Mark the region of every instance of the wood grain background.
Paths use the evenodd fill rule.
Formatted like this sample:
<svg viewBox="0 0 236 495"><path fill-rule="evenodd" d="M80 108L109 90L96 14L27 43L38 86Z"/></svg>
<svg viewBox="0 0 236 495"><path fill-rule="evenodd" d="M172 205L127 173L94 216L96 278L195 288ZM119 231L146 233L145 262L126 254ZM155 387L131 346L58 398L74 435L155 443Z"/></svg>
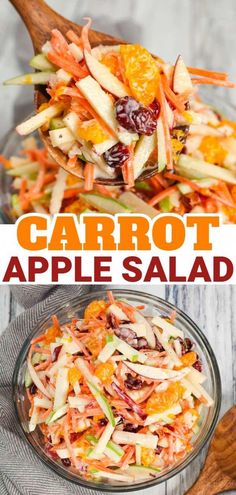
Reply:
<svg viewBox="0 0 236 495"><path fill-rule="evenodd" d="M221 415L236 402L236 287L228 285L221 286L217 285L209 286L187 286L183 285L163 286L144 286L140 285L137 287L126 286L134 289L148 292L167 299L186 312L199 326L204 331L214 350L220 367L223 392L222 408ZM204 456L205 452L201 452L203 453L184 471L179 475L173 478L165 484L159 485L156 492L157 495L183 495L188 487L190 487L198 475ZM9 322L13 318L23 310L12 298L8 286L0 286L0 334ZM151 488L141 492L141 495L151 495ZM234 492L226 492L230 494Z"/></svg>

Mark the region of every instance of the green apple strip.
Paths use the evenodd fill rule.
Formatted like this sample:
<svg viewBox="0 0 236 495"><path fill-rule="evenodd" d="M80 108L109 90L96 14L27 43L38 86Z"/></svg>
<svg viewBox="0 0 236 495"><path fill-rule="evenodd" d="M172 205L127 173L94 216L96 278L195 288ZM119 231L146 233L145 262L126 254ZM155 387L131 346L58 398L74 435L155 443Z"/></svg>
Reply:
<svg viewBox="0 0 236 495"><path fill-rule="evenodd" d="M178 171L184 173L185 176L190 178L194 176L194 178L206 177L210 177L224 181L231 184L236 184L236 174L222 167L208 163L208 162L182 154L181 153L178 163L175 165Z"/></svg>
<svg viewBox="0 0 236 495"><path fill-rule="evenodd" d="M117 136L118 131L117 124L115 116L114 107L112 100L108 94L104 91L96 80L92 76L87 76L76 83L76 85L83 95L98 114Z"/></svg>
<svg viewBox="0 0 236 495"><path fill-rule="evenodd" d="M155 133L150 136L142 135L139 140L135 148L133 161L134 179L138 179L137 178L140 174L143 168L156 146L156 137Z"/></svg>
<svg viewBox="0 0 236 495"><path fill-rule="evenodd" d="M107 418L113 427L115 427L116 423L112 410L112 409L107 399L100 391L94 383L90 381L87 381L88 386L92 394Z"/></svg>
<svg viewBox="0 0 236 495"><path fill-rule="evenodd" d="M129 191L125 191L127 192L122 193L120 197L119 198L123 203L135 213L139 213L146 214L148 217L153 218L157 216L158 212L155 208L149 205L135 194Z"/></svg>
<svg viewBox="0 0 236 495"><path fill-rule="evenodd" d="M119 98L130 95L130 91L128 87L127 87L114 75L110 71L105 65L101 63L92 55L86 50L84 50L85 60L89 70L93 76L103 88Z"/></svg>
<svg viewBox="0 0 236 495"><path fill-rule="evenodd" d="M157 326L161 328L168 338L173 337L178 338L176 337L184 338L184 333L175 326L167 321L165 319L158 316L156 316L152 319L152 323Z"/></svg>
<svg viewBox="0 0 236 495"><path fill-rule="evenodd" d="M142 446L147 448L154 449L157 447L158 440L158 436L148 433L144 434L127 432L127 431L116 430L113 434L113 439L115 443L120 444L136 445L138 444Z"/></svg>
<svg viewBox="0 0 236 495"><path fill-rule="evenodd" d="M153 366L142 365L125 361L124 364L133 371L141 376L155 380L165 380L182 378L185 374L189 373L190 369L191 368L187 368L187 367L180 371L170 369L153 367Z"/></svg>
<svg viewBox="0 0 236 495"><path fill-rule="evenodd" d="M46 71L48 72L42 72L28 73L10 79L4 82L4 85L33 85L37 84L42 85L46 85L49 81L51 77L52 72Z"/></svg>
<svg viewBox="0 0 236 495"><path fill-rule="evenodd" d="M17 132L21 135L27 135L36 130L45 124L49 122L51 118L58 116L62 111L64 106L60 103L56 103L56 104L50 106L44 110L38 113L26 121L16 127Z"/></svg>
<svg viewBox="0 0 236 495"><path fill-rule="evenodd" d="M174 364L178 366L182 366L182 363L180 359L177 354L169 343L166 337L163 333L161 333L157 327L153 327L154 332L159 341L165 350L168 354L170 358L174 363Z"/></svg>

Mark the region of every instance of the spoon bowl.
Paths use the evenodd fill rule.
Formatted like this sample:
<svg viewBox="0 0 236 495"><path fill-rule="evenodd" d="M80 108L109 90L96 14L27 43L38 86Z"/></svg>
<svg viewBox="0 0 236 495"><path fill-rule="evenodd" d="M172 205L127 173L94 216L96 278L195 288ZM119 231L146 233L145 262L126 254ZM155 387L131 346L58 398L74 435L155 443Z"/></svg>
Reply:
<svg viewBox="0 0 236 495"><path fill-rule="evenodd" d="M57 28L64 36L71 29L79 36L81 35L82 27L63 17L52 9L42 0L31 0L29 6L29 0L9 0L16 9L21 17L30 35L35 52L40 52L42 47L50 38L52 29ZM80 164L72 168L67 166L68 157L60 149L52 146L49 136L47 131L40 129L39 132L40 137L51 156L58 164L68 172L82 179L81 168ZM92 48L101 45L110 45L125 44L124 40L112 36L105 33L89 30L89 37ZM36 109L48 101L48 96L45 90L42 86L35 86L34 99ZM95 182L99 184L110 185L114 186L125 185L121 175L120 177L112 178L97 177ZM148 179L158 172L158 163L151 168L149 167L143 170L142 174L137 178L140 180ZM184 125L184 134L181 140L185 143L189 129Z"/></svg>
<svg viewBox="0 0 236 495"><path fill-rule="evenodd" d="M211 495L215 495L225 491L236 490L236 404L231 409L227 411L220 421L214 433L206 459L205 463L195 484L187 491L185 495Z"/></svg>

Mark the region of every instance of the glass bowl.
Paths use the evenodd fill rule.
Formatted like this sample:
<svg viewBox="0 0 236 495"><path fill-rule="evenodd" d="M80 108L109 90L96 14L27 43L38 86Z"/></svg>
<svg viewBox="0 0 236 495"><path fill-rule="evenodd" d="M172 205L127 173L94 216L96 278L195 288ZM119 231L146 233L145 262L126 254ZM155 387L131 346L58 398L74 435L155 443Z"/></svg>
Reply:
<svg viewBox="0 0 236 495"><path fill-rule="evenodd" d="M183 312L165 300L145 293L126 290L113 290L115 297L125 299L132 305L144 305L144 315L153 316L157 314L168 315L176 309L176 324L196 345L197 351L203 363L204 373L207 377L206 388L214 401L214 405L210 408L203 408L200 429L193 439L193 449L186 457L171 468L164 470L157 478L146 481L134 483L130 485L122 483L113 483L101 481L89 481L82 478L71 468L67 468L58 462L48 457L44 450L40 433L37 429L31 434L28 430L28 417L29 403L25 392L24 381L26 366L26 360L31 340L46 330L50 323L50 315L40 322L25 342L18 356L13 377L13 398L20 431L22 435L44 463L59 475L70 481L87 488L105 491L123 492L143 489L164 482L181 471L197 456L212 434L218 417L221 401L221 384L219 370L215 356L205 336L195 323ZM69 301L63 300L57 310L53 312L58 316L61 325L74 317L81 318L85 308L92 300L106 298L105 292L102 290L85 295L81 298L76 297Z"/></svg>
<svg viewBox="0 0 236 495"><path fill-rule="evenodd" d="M14 215L11 204L11 184L12 180L6 173L4 168L0 163L0 222L7 223L13 223L16 221L16 217ZM227 118L236 121L236 107L228 103L222 99L217 96L212 95L207 92L207 96L204 96L203 99L205 102L213 106L217 111ZM12 155L16 155L21 149L22 137L18 135L14 128L13 130L8 133L3 140L3 145L0 153L8 158ZM39 142L39 136L37 131L31 134Z"/></svg>

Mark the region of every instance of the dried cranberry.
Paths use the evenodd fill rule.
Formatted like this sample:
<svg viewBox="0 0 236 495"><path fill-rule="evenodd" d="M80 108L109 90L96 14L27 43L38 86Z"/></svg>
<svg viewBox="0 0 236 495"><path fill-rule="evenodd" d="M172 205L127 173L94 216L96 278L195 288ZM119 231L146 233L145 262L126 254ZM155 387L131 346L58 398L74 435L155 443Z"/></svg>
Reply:
<svg viewBox="0 0 236 495"><path fill-rule="evenodd" d="M148 347L148 343L146 339L142 337L138 338L138 349L140 349Z"/></svg>
<svg viewBox="0 0 236 495"><path fill-rule="evenodd" d="M139 107L141 108L132 113L132 119L135 125L136 132L139 134L144 134L149 136L153 134L156 130L157 124L156 118L154 113L150 108L144 107Z"/></svg>
<svg viewBox="0 0 236 495"><path fill-rule="evenodd" d="M127 375L127 378L124 383L125 383L126 388L127 388L131 390L137 390L141 389L143 384L141 380L137 378L134 378L129 372Z"/></svg>
<svg viewBox="0 0 236 495"><path fill-rule="evenodd" d="M163 352L164 350L163 346L162 345L159 341L155 335L156 339L156 344L155 349L159 352Z"/></svg>
<svg viewBox="0 0 236 495"><path fill-rule="evenodd" d="M30 394L32 395L36 394L37 390L37 388L35 384L33 383L30 387Z"/></svg>
<svg viewBox="0 0 236 495"><path fill-rule="evenodd" d="M124 341L133 347L137 347L138 342L137 335L133 330L128 327L124 327L120 328L117 328L114 330L116 335L117 336Z"/></svg>
<svg viewBox="0 0 236 495"><path fill-rule="evenodd" d="M130 131L134 131L135 133L135 126L132 120L132 116L133 112L139 109L140 105L138 101L131 97L127 96L120 98L116 103L116 116L118 121L121 126Z"/></svg>
<svg viewBox="0 0 236 495"><path fill-rule="evenodd" d="M108 422L106 418L101 418L98 422L100 426L106 426Z"/></svg>
<svg viewBox="0 0 236 495"><path fill-rule="evenodd" d="M65 467L70 467L71 466L71 462L69 458L64 458L66 459L61 459L62 462Z"/></svg>
<svg viewBox="0 0 236 495"><path fill-rule="evenodd" d="M141 104L131 97L127 96L118 100L116 104L116 116L118 121L121 126L130 131L135 132L139 134L152 135L156 129L157 123L156 121L157 105L155 106L154 110Z"/></svg>
<svg viewBox="0 0 236 495"><path fill-rule="evenodd" d="M184 340L186 349L187 352L191 351L193 347L193 343L192 342L189 338L185 338Z"/></svg>
<svg viewBox="0 0 236 495"><path fill-rule="evenodd" d="M108 313L107 318L107 320L108 326L114 329L120 328L119 327L119 321L116 316L112 313Z"/></svg>
<svg viewBox="0 0 236 495"><path fill-rule="evenodd" d="M198 359L193 365L193 366L197 371L202 372L203 368L202 362Z"/></svg>
<svg viewBox="0 0 236 495"><path fill-rule="evenodd" d="M139 431L140 427L137 425L135 425L131 423L127 423L125 426L124 430L128 432L130 432L137 433L135 432Z"/></svg>
<svg viewBox="0 0 236 495"><path fill-rule="evenodd" d="M178 342L180 343L181 349L181 353L182 355L186 354L187 350L187 347L185 342L182 338L178 337L177 338Z"/></svg>
<svg viewBox="0 0 236 495"><path fill-rule="evenodd" d="M104 153L104 157L107 164L109 166L113 168L120 167L123 163L129 159L130 153L128 146L125 145L121 143L117 143L117 144L113 146L108 150Z"/></svg>
<svg viewBox="0 0 236 495"><path fill-rule="evenodd" d="M164 448L158 445L156 449L155 450L155 454L159 455L162 451L163 449Z"/></svg>
<svg viewBox="0 0 236 495"><path fill-rule="evenodd" d="M77 432L74 432L70 434L70 442L72 443L79 439L81 434Z"/></svg>
<svg viewBox="0 0 236 495"><path fill-rule="evenodd" d="M55 348L53 352L52 358L52 362L58 361L57 360L59 355L62 348L62 345L60 345L56 347Z"/></svg>
<svg viewBox="0 0 236 495"><path fill-rule="evenodd" d="M171 431L175 431L173 426L170 425L166 425L166 429L167 428Z"/></svg>
<svg viewBox="0 0 236 495"><path fill-rule="evenodd" d="M160 112L160 106L157 100L155 99L150 105L149 107L153 112L156 118L157 120Z"/></svg>

